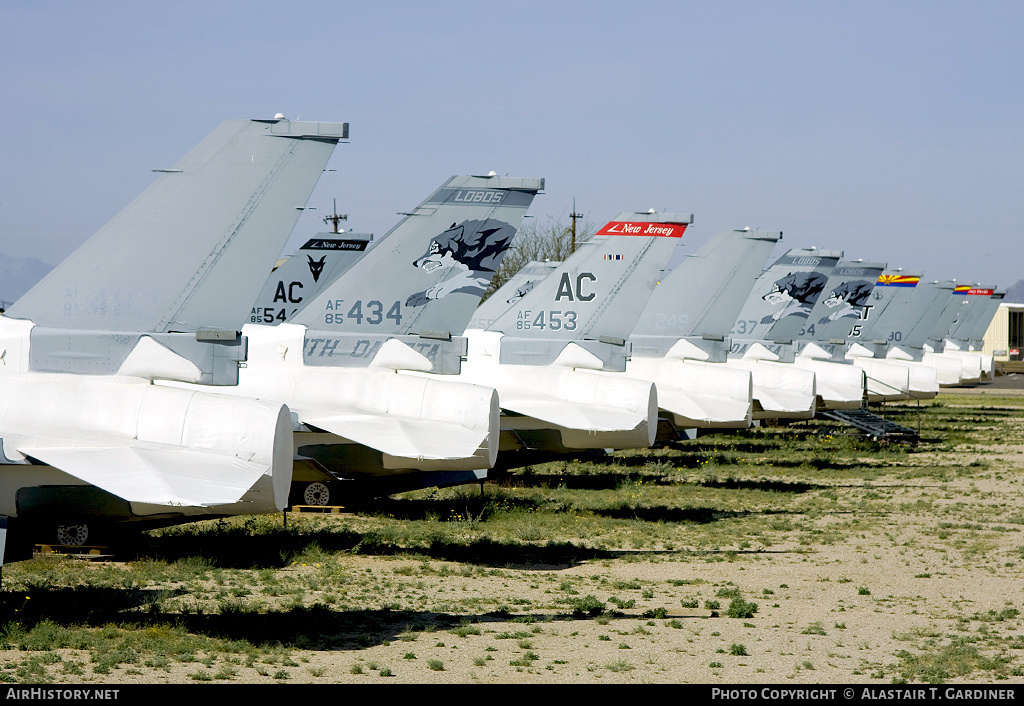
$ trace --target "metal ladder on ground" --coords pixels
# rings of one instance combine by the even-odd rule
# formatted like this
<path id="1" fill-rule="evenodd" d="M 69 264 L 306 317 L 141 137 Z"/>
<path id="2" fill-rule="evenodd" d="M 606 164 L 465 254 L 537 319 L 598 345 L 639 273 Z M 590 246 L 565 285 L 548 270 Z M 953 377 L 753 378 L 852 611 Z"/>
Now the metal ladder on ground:
<path id="1" fill-rule="evenodd" d="M 869 411 L 866 400 L 860 409 L 830 410 L 819 411 L 820 416 L 853 426 L 860 431 L 861 435 L 885 443 L 893 442 L 916 445 L 920 442 L 920 409 L 918 413 L 918 428 L 916 429 L 888 420 L 885 416 Z M 868 376 L 869 380 L 886 387 L 892 386 Z M 920 408 L 920 401 L 913 394 L 909 393 L 912 398 L 916 399 Z"/>

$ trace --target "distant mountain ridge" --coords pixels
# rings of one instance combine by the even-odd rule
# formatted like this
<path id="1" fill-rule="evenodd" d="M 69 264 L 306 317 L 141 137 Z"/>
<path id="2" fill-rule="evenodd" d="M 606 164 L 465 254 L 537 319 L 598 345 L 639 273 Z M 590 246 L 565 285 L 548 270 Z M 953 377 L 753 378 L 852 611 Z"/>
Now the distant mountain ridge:
<path id="1" fill-rule="evenodd" d="M 3 300 L 0 308 L 6 308 L 24 294 L 41 279 L 52 270 L 52 266 L 34 257 L 22 259 L 14 258 L 0 254 L 0 300 Z"/>
<path id="2" fill-rule="evenodd" d="M 1018 281 L 1007 289 L 1004 301 L 1010 303 L 1019 303 L 1024 304 L 1024 279 Z"/>

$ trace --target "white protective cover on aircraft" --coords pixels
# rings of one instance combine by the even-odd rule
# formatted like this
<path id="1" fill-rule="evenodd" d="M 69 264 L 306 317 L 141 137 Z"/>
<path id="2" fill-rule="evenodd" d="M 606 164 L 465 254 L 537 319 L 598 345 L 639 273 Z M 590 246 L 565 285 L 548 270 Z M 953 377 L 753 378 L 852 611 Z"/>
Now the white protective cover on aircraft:
<path id="1" fill-rule="evenodd" d="M 979 383 L 985 374 L 991 376 L 994 365 L 992 361 L 992 356 L 985 356 L 978 352 L 961 350 L 959 345 L 954 341 L 946 339 L 944 343 L 944 349 L 942 353 L 933 353 L 925 357 L 932 360 L 937 357 L 961 362 L 960 383 Z"/>
<path id="2" fill-rule="evenodd" d="M 658 388 L 659 406 L 676 428 L 745 428 L 751 425 L 754 405 L 751 371 L 725 366 L 728 345 L 726 339 L 766 260 L 782 236 L 782 232 L 765 232 L 745 228 L 719 232 L 683 261 L 658 284 L 630 337 L 634 355 L 627 364 L 626 374 L 654 382 Z"/>
<path id="3" fill-rule="evenodd" d="M 861 371 L 865 378 L 865 391 L 869 401 L 896 400 L 907 398 L 910 388 L 910 367 L 875 359 L 871 357 L 859 357 L 846 355 L 851 365 Z"/>
<path id="4" fill-rule="evenodd" d="M 658 402 L 655 387 L 652 383 L 600 371 L 602 363 L 596 356 L 570 342 L 550 366 L 511 365 L 499 363 L 502 333 L 470 329 L 465 334 L 469 341 L 469 355 L 463 364 L 460 379 L 483 381 L 497 389 L 501 407 L 523 416 L 506 416 L 501 419 L 502 428 L 514 430 L 557 428 L 566 447 L 584 449 L 613 448 L 644 448 L 653 444 L 657 430 Z"/>
<path id="5" fill-rule="evenodd" d="M 815 416 L 817 405 L 817 391 L 815 371 L 788 363 L 775 362 L 776 355 L 756 342 L 749 347 L 742 359 L 729 358 L 724 365 L 750 371 L 752 377 L 753 395 L 757 403 L 752 415 L 754 419 L 786 418 L 791 419 L 810 419 Z"/>
<path id="6" fill-rule="evenodd" d="M 965 382 L 975 381 L 980 378 L 980 361 L 976 366 L 972 366 L 970 361 L 957 356 L 934 352 L 926 343 L 922 362 L 935 368 L 937 372 L 937 381 L 940 386 L 955 386 Z M 978 368 L 976 378 L 971 377 L 974 367 Z M 970 370 L 965 370 L 965 363 L 970 366 Z"/>
<path id="7" fill-rule="evenodd" d="M 832 361 L 830 354 L 822 349 L 814 343 L 808 343 L 794 359 L 794 364 L 799 367 L 814 371 L 816 378 L 816 393 L 826 409 L 845 409 L 858 408 L 862 406 L 865 384 L 865 371 L 851 364 Z"/>
<path id="8" fill-rule="evenodd" d="M 866 387 L 869 401 L 873 402 L 890 400 L 913 399 L 928 399 L 937 395 L 938 387 L 935 368 L 919 362 L 894 358 L 878 359 L 868 356 L 855 355 L 855 350 L 853 355 L 848 351 L 847 356 L 853 365 L 862 369 L 866 375 Z"/>
<path id="9" fill-rule="evenodd" d="M 246 325 L 242 330 L 249 340 L 248 364 L 241 372 L 238 387 L 221 389 L 221 393 L 271 399 L 286 403 L 302 424 L 339 436 L 335 443 L 358 443 L 382 451 L 387 468 L 422 470 L 470 470 L 490 468 L 495 463 L 498 449 L 498 398 L 493 388 L 435 376 L 421 376 L 397 369 L 430 369 L 430 361 L 395 338 L 383 345 L 368 368 L 347 368 L 304 365 L 302 354 L 305 326 L 291 324 L 272 326 Z M 297 431 L 295 449 L 306 443 Z"/>
<path id="10" fill-rule="evenodd" d="M 905 363 L 909 370 L 909 384 L 911 397 L 915 399 L 928 399 L 933 398 L 937 395 L 939 388 L 936 369 L 929 365 L 915 361 Z"/>
<path id="11" fill-rule="evenodd" d="M 191 508 L 187 514 L 203 514 L 194 509 L 215 506 L 220 515 L 237 503 L 253 513 L 276 512 L 286 506 L 291 470 L 291 422 L 286 406 L 250 399 L 233 399 L 211 394 L 153 386 L 149 380 L 127 375 L 107 376 L 66 375 L 28 372 L 27 360 L 31 323 L 0 318 L 0 340 L 5 364 L 0 370 L 0 427 L 3 431 L 3 453 L 8 463 L 19 464 L 38 460 L 131 502 L 137 515 L 166 512 L 168 507 Z M 0 513 L 13 516 L 16 511 L 13 495 L 0 498 Z M 146 365 L 147 350 L 135 351 L 134 364 Z M 149 367 L 167 364 L 162 351 Z M 3 471 L 17 472 L 18 466 L 2 466 Z"/>
<path id="12" fill-rule="evenodd" d="M 728 366 L 724 363 L 710 363 L 669 357 L 661 358 L 647 358 L 633 357 L 627 364 L 626 375 L 655 383 L 658 391 L 658 403 L 661 409 L 669 413 L 673 424 L 680 428 L 747 428 L 751 425 L 753 409 L 753 383 L 751 371 Z"/>
<path id="13" fill-rule="evenodd" d="M 730 358 L 720 364 L 731 369 L 749 371 L 751 378 L 753 405 L 752 418 L 756 420 L 778 418 L 810 419 L 814 417 L 817 404 L 815 371 L 788 363 L 778 362 L 766 348 L 763 352 L 768 356 L 759 359 L 757 350 L 750 356 L 750 351 L 760 345 L 755 343 L 742 358 Z"/>
<path id="14" fill-rule="evenodd" d="M 937 393 L 939 385 L 946 384 L 945 380 L 959 380 L 962 364 L 957 360 L 938 357 L 930 360 L 915 361 L 912 356 L 898 347 L 894 347 L 887 352 L 886 359 L 908 365 L 913 371 L 911 379 L 918 381 L 915 387 L 910 388 L 913 392 Z M 928 358 L 927 350 L 923 357 Z"/>

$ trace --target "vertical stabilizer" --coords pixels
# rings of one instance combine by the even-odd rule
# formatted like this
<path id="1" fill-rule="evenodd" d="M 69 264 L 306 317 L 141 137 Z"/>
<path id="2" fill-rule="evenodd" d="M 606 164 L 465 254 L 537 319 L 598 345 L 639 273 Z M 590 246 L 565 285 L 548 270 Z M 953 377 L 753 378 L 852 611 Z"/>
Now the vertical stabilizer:
<path id="1" fill-rule="evenodd" d="M 926 343 L 933 351 L 942 351 L 944 347 L 944 342 L 952 328 L 956 323 L 962 311 L 966 309 L 970 292 L 976 286 L 970 285 L 955 284 L 950 297 L 931 328 Z"/>
<path id="2" fill-rule="evenodd" d="M 473 315 L 468 328 L 475 329 L 486 329 L 494 322 L 496 318 L 521 299 L 537 285 L 551 274 L 561 263 L 557 261 L 531 261 L 525 265 L 509 279 L 474 311 Z"/>
<path id="3" fill-rule="evenodd" d="M 642 313 L 630 338 L 637 356 L 663 356 L 680 338 L 693 337 L 721 340 L 729 333 L 775 245 L 782 238 L 782 233 L 742 229 L 721 232 L 706 242 L 691 256 L 685 260 L 658 284 Z"/>
<path id="4" fill-rule="evenodd" d="M 310 237 L 298 250 L 270 274 L 250 313 L 249 323 L 272 325 L 291 321 L 297 312 L 343 275 L 366 254 L 367 250 L 374 245 L 371 235 L 367 234 L 323 232 Z"/>
<path id="5" fill-rule="evenodd" d="M 344 277 L 336 280 L 292 318 L 292 322 L 332 334 L 353 333 L 372 336 L 404 334 L 459 335 L 463 332 L 537 193 L 544 188 L 544 179 L 489 176 L 454 176 L 387 233 Z"/>
<path id="6" fill-rule="evenodd" d="M 57 328 L 115 331 L 189 332 L 201 329 L 238 330 L 247 319 L 267 268 L 281 251 L 338 141 L 347 136 L 347 124 L 331 123 L 244 120 L 225 122 L 172 168 L 159 170 L 161 177 L 8 310 L 8 317 L 31 319 L 36 325 Z"/>
<path id="7" fill-rule="evenodd" d="M 797 338 L 810 341 L 822 341 L 845 340 L 869 319 L 872 306 L 871 295 L 885 267 L 885 262 L 839 261 L 830 274 L 822 293 L 808 317 L 807 324 Z"/>
<path id="8" fill-rule="evenodd" d="M 812 249 L 791 249 L 763 272 L 756 282 L 730 333 L 735 339 L 748 340 L 794 340 L 808 324 L 808 317 L 825 287 L 829 274 L 843 254 L 838 251 Z"/>
<path id="9" fill-rule="evenodd" d="M 578 247 L 577 251 L 522 297 L 511 302 L 503 312 L 496 316 L 488 328 L 512 337 L 566 341 L 589 339 L 626 341 L 639 315 L 660 278 L 668 258 L 692 220 L 692 214 L 646 213 L 623 213 L 599 230 L 591 240 Z"/>
<path id="10" fill-rule="evenodd" d="M 1006 291 L 1003 289 L 996 289 L 986 303 L 984 308 L 975 318 L 974 326 L 968 331 L 963 331 L 964 339 L 972 342 L 979 351 L 985 335 L 1000 305 L 1005 299 Z"/>
<path id="11" fill-rule="evenodd" d="M 885 270 L 879 276 L 870 297 L 871 306 L 862 324 L 854 326 L 847 337 L 848 342 L 858 344 L 866 350 L 871 350 L 875 357 L 884 357 L 886 348 L 902 342 L 905 331 L 919 319 L 928 305 L 928 300 L 914 296 L 922 278 L 922 273 L 905 271 L 898 268 Z"/>
<path id="12" fill-rule="evenodd" d="M 950 302 L 955 285 L 953 281 L 931 281 L 922 283 L 917 287 L 912 306 L 914 311 L 918 313 L 916 320 L 904 325 L 900 342 L 895 346 L 900 352 L 891 352 L 897 357 L 908 356 L 913 359 L 920 360 L 924 347 L 932 330 Z"/>
<path id="13" fill-rule="evenodd" d="M 985 314 L 996 290 L 996 286 L 978 286 L 969 288 L 964 298 L 964 302 L 958 312 L 957 318 L 951 326 L 947 336 L 949 340 L 966 341 L 970 340 L 973 331 Z"/>

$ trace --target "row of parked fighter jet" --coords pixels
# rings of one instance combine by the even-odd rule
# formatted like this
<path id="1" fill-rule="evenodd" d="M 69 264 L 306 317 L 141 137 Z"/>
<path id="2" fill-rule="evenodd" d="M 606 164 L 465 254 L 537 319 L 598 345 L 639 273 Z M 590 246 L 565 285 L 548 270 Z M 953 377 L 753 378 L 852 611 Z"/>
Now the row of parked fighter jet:
<path id="1" fill-rule="evenodd" d="M 290 503 L 323 504 L 357 491 L 385 492 L 482 480 L 498 460 L 511 467 L 523 453 L 649 447 L 661 421 L 680 433 L 699 428 L 742 428 L 765 418 L 811 418 L 818 408 L 860 406 L 864 399 L 934 396 L 939 386 L 990 375 L 992 362 L 975 351 L 1001 295 L 988 288 L 922 281 L 920 274 L 884 270 L 884 264 L 842 260 L 840 251 L 792 250 L 761 272 L 781 234 L 738 229 L 715 236 L 668 274 L 665 268 L 693 216 L 653 212 L 620 214 L 563 263 L 532 263 L 479 304 L 544 179 L 488 176 L 453 176 L 382 238 L 319 232 L 266 278 L 347 125 L 278 119 L 227 122 L 157 181 L 0 318 L 0 441 L 0 524 L 11 560 L 56 527 L 58 542 L 79 544 L 116 525 L 156 526 L 207 517 L 280 511 Z"/>

